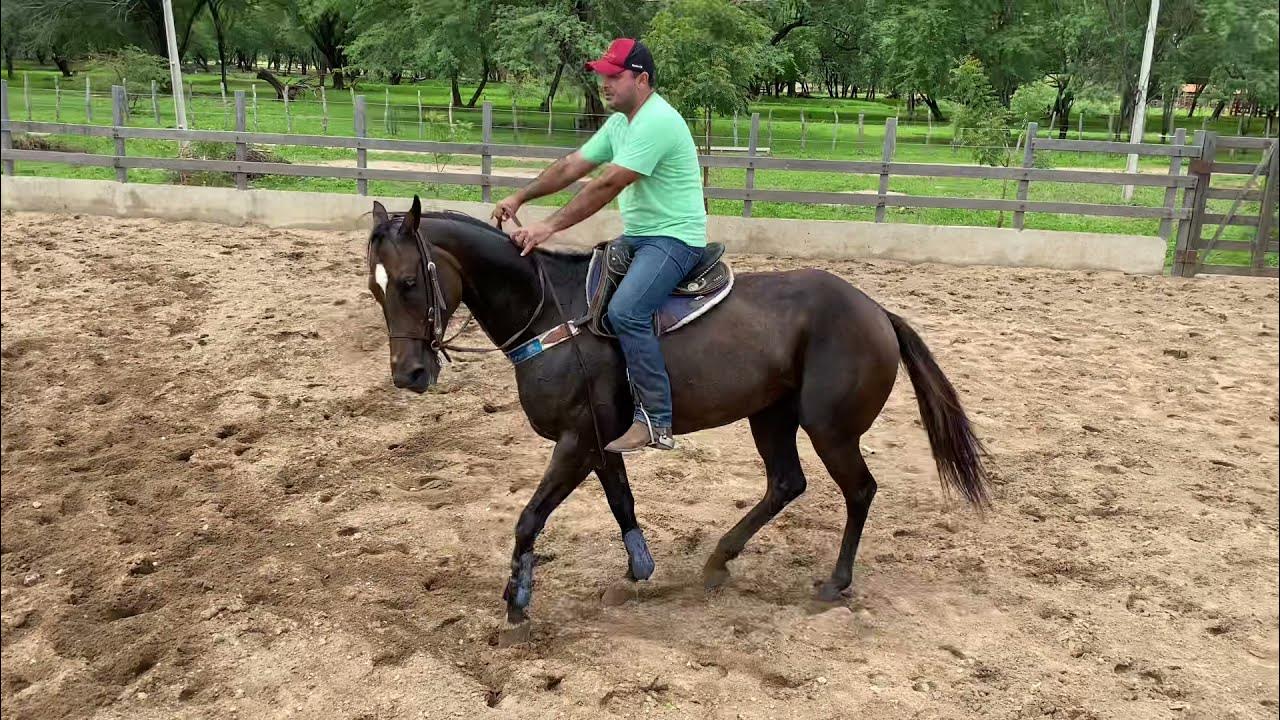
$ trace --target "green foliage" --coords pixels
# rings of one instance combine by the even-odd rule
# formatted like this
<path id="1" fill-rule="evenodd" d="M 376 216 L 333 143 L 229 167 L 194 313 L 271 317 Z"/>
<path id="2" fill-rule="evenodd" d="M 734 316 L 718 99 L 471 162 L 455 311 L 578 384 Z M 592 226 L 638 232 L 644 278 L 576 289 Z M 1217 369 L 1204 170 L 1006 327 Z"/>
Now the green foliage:
<path id="1" fill-rule="evenodd" d="M 1040 122 L 1049 119 L 1057 94 L 1057 90 L 1051 83 L 1042 80 L 1025 84 L 1018 88 L 1011 98 L 1010 107 L 1013 116 L 1022 124 L 1033 121 Z"/>
<path id="2" fill-rule="evenodd" d="M 760 19 L 737 5 L 721 0 L 676 0 L 662 9 L 654 18 L 648 39 L 657 67 L 656 88 L 686 115 L 701 116 L 706 113 L 730 114 L 747 109 L 748 92 L 757 76 L 779 69 L 781 56 L 768 43 L 770 32 Z"/>
<path id="3" fill-rule="evenodd" d="M 953 114 L 953 125 L 958 133 L 962 131 L 965 143 L 970 146 L 975 162 L 986 165 L 1005 166 L 1010 165 L 1011 157 L 1009 146 L 1009 112 L 1001 106 L 980 61 L 972 57 L 966 59 L 950 72 L 949 96 L 958 105 Z"/>
<path id="4" fill-rule="evenodd" d="M 146 87 L 153 81 L 167 93 L 171 87 L 171 77 L 167 63 L 163 58 L 134 46 L 128 46 L 121 49 L 92 55 L 89 59 L 90 68 L 110 74 L 119 85 L 126 81 L 135 88 Z"/>

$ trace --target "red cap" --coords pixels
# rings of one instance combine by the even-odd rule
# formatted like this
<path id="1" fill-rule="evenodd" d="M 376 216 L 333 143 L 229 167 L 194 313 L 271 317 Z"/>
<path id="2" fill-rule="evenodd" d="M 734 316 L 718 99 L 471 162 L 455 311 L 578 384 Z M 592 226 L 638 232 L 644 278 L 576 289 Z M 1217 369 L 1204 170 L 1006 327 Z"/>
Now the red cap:
<path id="1" fill-rule="evenodd" d="M 606 76 L 616 75 L 628 69 L 638 72 L 649 72 L 651 82 L 655 74 L 652 56 L 644 44 L 634 39 L 628 38 L 620 38 L 614 40 L 600 59 L 585 63 L 585 68 Z"/>

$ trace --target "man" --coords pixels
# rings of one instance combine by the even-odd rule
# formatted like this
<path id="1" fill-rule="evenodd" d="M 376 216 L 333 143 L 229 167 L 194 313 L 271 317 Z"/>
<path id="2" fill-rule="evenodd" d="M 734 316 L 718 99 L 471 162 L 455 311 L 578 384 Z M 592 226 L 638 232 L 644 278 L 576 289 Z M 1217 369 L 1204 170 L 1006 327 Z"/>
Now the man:
<path id="1" fill-rule="evenodd" d="M 510 219 L 524 202 L 560 191 L 604 163 L 604 170 L 567 204 L 547 219 L 516 230 L 511 238 L 527 254 L 553 234 L 586 219 L 617 197 L 624 225 L 624 239 L 634 250 L 634 258 L 607 311 L 620 343 L 637 400 L 632 427 L 605 448 L 612 452 L 630 452 L 648 448 L 673 449 L 671 386 L 651 318 L 682 278 L 698 264 L 706 243 L 706 219 L 696 147 L 688 127 L 678 112 L 653 90 L 655 67 L 649 50 L 636 39 L 616 39 L 600 59 L 585 65 L 600 75 L 606 103 L 616 112 L 579 150 L 556 162 L 527 186 L 499 203 L 492 214 L 500 220 Z"/>

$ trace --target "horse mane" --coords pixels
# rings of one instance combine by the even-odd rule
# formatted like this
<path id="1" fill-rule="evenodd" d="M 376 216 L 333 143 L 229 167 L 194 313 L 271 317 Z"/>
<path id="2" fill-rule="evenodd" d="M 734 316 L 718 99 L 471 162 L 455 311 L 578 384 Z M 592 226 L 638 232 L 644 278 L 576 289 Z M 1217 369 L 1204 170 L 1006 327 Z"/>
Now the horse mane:
<path id="1" fill-rule="evenodd" d="M 445 209 L 441 211 L 422 211 L 421 219 L 445 220 L 464 224 L 483 231 L 508 243 L 510 242 L 510 235 L 505 231 L 490 224 L 484 220 L 459 211 Z M 568 249 L 552 249 L 538 248 L 534 251 L 541 255 L 553 258 L 559 258 L 572 261 L 582 261 L 590 258 L 591 251 Z M 407 211 L 388 212 L 389 217 L 393 219 L 402 219 L 407 215 Z"/>

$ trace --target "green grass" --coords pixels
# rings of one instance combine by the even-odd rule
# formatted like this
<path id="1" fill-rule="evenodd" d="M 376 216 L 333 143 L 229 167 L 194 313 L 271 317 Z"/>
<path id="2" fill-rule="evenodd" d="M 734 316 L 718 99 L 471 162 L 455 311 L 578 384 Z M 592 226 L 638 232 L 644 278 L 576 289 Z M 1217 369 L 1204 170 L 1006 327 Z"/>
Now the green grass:
<path id="1" fill-rule="evenodd" d="M 890 101 L 765 98 L 751 109 L 762 114 L 759 143 L 774 156 L 823 159 L 880 160 L 886 121 L 903 110 Z M 362 82 L 356 91 L 366 96 L 370 137 L 478 142 L 481 137 L 481 109 L 454 108 L 452 130 L 448 123 L 448 85 L 439 81 L 392 87 Z M 353 135 L 352 92 L 327 90 L 324 104 L 316 93 L 285 105 L 266 84 L 258 81 L 256 110 L 247 110 L 247 129 L 275 133 Z M 512 127 L 511 88 L 490 82 L 482 99 L 494 103 L 494 143 L 576 146 L 588 135 L 573 128 L 577 94 L 567 87 L 553 108 L 549 133 L 547 114 L 535 111 L 540 98 L 526 94 L 514 109 L 520 127 Z M 61 83 L 61 93 L 54 93 L 55 71 L 29 70 L 29 92 L 23 92 L 21 75 L 10 87 L 10 112 L 13 119 L 86 123 L 83 75 Z M 970 148 L 954 144 L 950 125 L 928 125 L 922 109 L 915 121 L 900 116 L 894 160 L 915 163 L 972 164 Z M 893 176 L 889 191 L 912 195 L 984 198 L 1014 198 L 1017 183 L 986 180 Z M 876 190 L 877 175 L 764 170 L 756 172 L 755 187 L 765 189 L 847 192 Z M 1025 226 L 1038 229 L 1152 235 L 1159 233 L 1159 220 L 1028 213 Z M 196 93 L 188 108 L 188 122 L 196 129 L 234 130 L 233 95 L 223 103 L 217 74 L 187 75 Z M 992 211 L 888 208 L 888 222 L 1010 227 L 1011 214 Z M 755 202 L 754 216 L 824 220 L 874 220 L 874 208 Z M 1030 185 L 1030 200 L 1121 204 L 1119 186 L 1036 182 Z M 369 193 L 392 195 L 423 194 L 435 198 L 479 201 L 482 193 L 475 187 L 371 180 Z M 129 126 L 174 127 L 171 99 L 162 96 L 154 110 L 148 91 L 131 86 Z M 1041 151 L 1036 156 L 1037 167 L 1124 169 L 1124 155 Z M 271 176 L 253 180 L 252 187 L 301 191 L 355 193 L 354 180 Z M 282 160 L 296 164 L 344 161 L 354 165 L 354 150 L 281 146 L 272 149 Z M 60 164 L 19 162 L 17 174 L 113 180 L 113 169 L 68 167 Z M 371 160 L 479 166 L 478 156 L 369 152 Z M 111 123 L 110 78 L 90 72 L 92 124 Z M 750 119 L 739 119 L 723 118 L 713 120 L 712 145 L 746 145 Z M 175 157 L 179 144 L 165 141 L 129 140 L 128 155 Z M 61 143 L 95 153 L 113 154 L 112 140 L 101 138 L 63 137 Z M 710 184 L 722 187 L 744 187 L 744 170 L 714 169 Z M 130 182 L 167 183 L 179 181 L 174 172 L 132 169 Z M 1139 187 L 1131 204 L 1158 208 L 1164 202 L 1164 188 Z M 1086 118 L 1083 138 L 1110 139 L 1105 117 Z M 184 178 L 191 183 L 232 185 L 229 175 L 202 173 Z M 1169 158 L 1143 157 L 1138 166 L 1144 172 L 1168 172 Z M 712 214 L 742 214 L 741 201 L 711 201 Z M 229 76 L 229 91 L 251 89 L 255 81 L 244 73 Z M 545 163 L 497 157 L 494 167 L 539 167 Z M 1236 119 L 1224 118 L 1207 126 L 1226 135 L 1236 133 Z M 1213 261 L 1247 264 L 1246 253 L 1219 253 Z M 1250 228 L 1230 227 L 1222 239 L 1247 241 Z M 1201 127 L 1202 119 L 1180 117 L 1176 121 L 1191 132 Z M 1258 162 L 1260 153 L 1239 152 L 1236 162 Z M 541 199 L 542 204 L 563 204 L 567 195 Z M 1257 203 L 1245 203 L 1238 212 L 1257 214 Z M 1159 128 L 1159 109 L 1147 121 L 1152 130 Z M 421 92 L 424 120 L 418 121 L 417 102 Z M 1225 212 L 1228 201 L 1215 201 L 1215 212 Z M 1067 137 L 1077 137 L 1075 118 Z M 702 141 L 702 127 L 693 127 L 697 140 Z M 494 189 L 495 199 L 507 191 Z"/>

